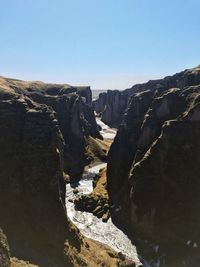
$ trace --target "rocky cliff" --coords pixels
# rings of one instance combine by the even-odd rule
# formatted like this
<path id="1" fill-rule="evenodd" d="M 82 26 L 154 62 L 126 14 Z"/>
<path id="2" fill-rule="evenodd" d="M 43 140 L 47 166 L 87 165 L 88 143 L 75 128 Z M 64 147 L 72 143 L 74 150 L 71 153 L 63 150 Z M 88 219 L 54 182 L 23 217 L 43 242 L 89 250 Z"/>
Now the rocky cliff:
<path id="1" fill-rule="evenodd" d="M 69 87 L 39 83 L 30 83 L 9 79 L 1 78 L 0 83 L 0 200 L 0 224 L 9 242 L 11 255 L 42 267 L 94 266 L 98 264 L 105 266 L 127 266 L 126 260 L 121 260 L 116 253 L 96 242 L 84 238 L 77 229 L 68 220 L 65 207 L 65 186 L 63 174 L 68 173 L 72 178 L 80 174 L 87 159 L 84 158 L 84 147 L 88 136 L 99 136 L 97 128 L 91 107 L 91 94 L 89 89 Z M 9 257 L 9 250 L 4 237 L 0 231 L 0 262 L 3 267 L 10 266 Z M 29 264 L 14 259 L 11 264 L 15 267 L 29 266 Z"/>
<path id="2" fill-rule="evenodd" d="M 7 92 L 12 91 L 17 95 L 25 96 L 37 103 L 46 105 L 52 108 L 58 121 L 59 128 L 62 134 L 64 140 L 63 144 L 64 154 L 64 172 L 68 174 L 73 179 L 79 180 L 85 165 L 88 164 L 91 159 L 85 156 L 85 150 L 89 136 L 96 138 L 97 137 L 101 139 L 95 119 L 92 104 L 92 99 L 90 87 L 74 87 L 64 84 L 63 85 L 57 84 L 47 84 L 40 82 L 28 82 L 0 77 L 0 86 Z"/>
<path id="3" fill-rule="evenodd" d="M 93 105 L 96 113 L 100 114 L 103 122 L 112 127 L 118 127 L 122 120 L 123 115 L 129 103 L 129 99 L 134 93 L 141 92 L 148 90 L 158 94 L 158 95 L 162 92 L 171 88 L 178 88 L 182 89 L 187 86 L 196 85 L 200 83 L 199 67 L 195 68 L 186 70 L 171 76 L 168 76 L 163 79 L 151 80 L 146 83 L 141 84 L 137 84 L 130 88 L 122 91 L 116 90 L 108 90 L 106 94 L 106 92 L 100 94 L 97 100 L 93 101 Z"/>
<path id="4" fill-rule="evenodd" d="M 200 129 L 200 84 L 200 68 L 198 67 L 161 80 L 149 82 L 131 96 L 129 105 L 124 116 L 116 137 L 109 152 L 107 173 L 109 198 L 111 202 L 113 219 L 126 230 L 130 236 L 137 232 L 139 236 L 155 245 L 159 243 L 160 250 L 167 254 L 164 266 L 199 266 L 200 222 L 199 207 L 200 185 L 199 179 L 200 167 L 200 145 L 199 141 Z"/>
<path id="5" fill-rule="evenodd" d="M 120 124 L 122 116 L 127 106 L 130 93 L 129 91 L 108 90 L 107 92 L 100 93 L 98 99 L 96 99 L 93 103 L 94 108 L 95 112 L 101 116 L 101 120 L 106 124 L 112 127 L 116 127 Z"/>

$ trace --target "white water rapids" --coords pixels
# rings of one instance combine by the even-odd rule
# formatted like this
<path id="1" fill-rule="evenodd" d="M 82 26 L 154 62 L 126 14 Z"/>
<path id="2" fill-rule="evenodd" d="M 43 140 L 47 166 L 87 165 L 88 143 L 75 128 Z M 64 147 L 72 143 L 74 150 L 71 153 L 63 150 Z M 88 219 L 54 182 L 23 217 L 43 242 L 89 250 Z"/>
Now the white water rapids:
<path id="1" fill-rule="evenodd" d="M 83 212 L 75 210 L 73 201 L 78 195 L 90 193 L 93 189 L 92 184 L 92 180 L 94 176 L 98 173 L 101 168 L 106 166 L 106 163 L 101 163 L 86 170 L 83 175 L 83 179 L 79 183 L 75 184 L 67 184 L 66 189 L 66 204 L 67 212 L 68 216 L 73 223 L 79 228 L 83 235 L 92 239 L 100 242 L 107 245 L 117 252 L 121 252 L 136 263 L 136 266 L 142 266 L 138 256 L 136 248 L 125 234 L 113 224 L 111 219 L 108 220 L 107 223 L 102 222 L 102 219 L 98 218 L 91 213 L 87 212 Z M 101 133 L 105 139 L 113 139 L 116 133 L 116 130 L 110 128 L 97 118 L 97 123 L 102 127 Z M 77 191 L 74 194 L 74 188 L 78 189 L 78 194 Z"/>
<path id="2" fill-rule="evenodd" d="M 116 134 L 116 129 L 113 129 L 108 126 L 101 121 L 100 118 L 97 117 L 96 119 L 97 123 L 101 128 L 100 134 L 102 135 L 104 139 L 111 139 L 113 140 Z"/>

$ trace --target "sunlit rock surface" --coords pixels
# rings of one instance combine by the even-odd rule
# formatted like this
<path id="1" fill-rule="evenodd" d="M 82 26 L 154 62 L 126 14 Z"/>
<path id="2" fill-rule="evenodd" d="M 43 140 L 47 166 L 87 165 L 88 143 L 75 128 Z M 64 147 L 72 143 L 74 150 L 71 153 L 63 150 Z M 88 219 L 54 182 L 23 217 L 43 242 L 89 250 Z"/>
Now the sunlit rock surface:
<path id="1" fill-rule="evenodd" d="M 140 93 L 144 91 L 149 90 L 158 95 L 166 90 L 173 88 L 178 88 L 182 89 L 188 86 L 198 85 L 200 82 L 199 66 L 192 69 L 185 70 L 172 76 L 168 76 L 163 79 L 153 80 L 148 81 L 147 83 L 137 84 L 125 90 L 120 91 L 118 90 L 109 90 L 100 94 L 98 98 L 93 101 L 93 105 L 96 112 L 101 115 L 102 121 L 112 127 L 118 127 L 122 121 L 123 116 L 129 104 L 130 97 L 134 94 L 140 92 Z"/>

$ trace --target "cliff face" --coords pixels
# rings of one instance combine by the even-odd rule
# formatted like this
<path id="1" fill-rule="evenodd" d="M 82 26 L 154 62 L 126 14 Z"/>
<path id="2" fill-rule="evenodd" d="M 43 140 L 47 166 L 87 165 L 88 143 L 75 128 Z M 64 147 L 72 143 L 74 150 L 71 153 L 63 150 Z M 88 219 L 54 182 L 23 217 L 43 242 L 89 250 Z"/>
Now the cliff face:
<path id="1" fill-rule="evenodd" d="M 41 263 L 42 266 L 63 266 L 64 262 L 63 247 L 64 242 L 67 237 L 67 230 L 66 217 L 64 211 L 65 188 L 63 180 L 61 163 L 62 151 L 62 136 L 59 130 L 57 121 L 53 113 L 53 110 L 45 105 L 39 105 L 35 103 L 28 98 L 20 95 L 10 94 L 0 100 L 0 142 L 1 146 L 0 157 L 0 194 L 1 198 L 0 215 L 0 224 L 7 236 L 11 249 L 11 253 L 21 259 L 30 260 L 35 263 Z"/>
<path id="2" fill-rule="evenodd" d="M 115 127 L 119 125 L 121 121 L 122 116 L 127 106 L 128 101 L 129 97 L 130 96 L 129 91 L 108 90 L 107 92 L 101 93 L 99 95 L 98 99 L 94 101 L 93 102 L 94 109 L 96 113 L 101 115 L 101 120 L 106 124 L 112 127 Z"/>
<path id="3" fill-rule="evenodd" d="M 198 266 L 200 261 L 198 245 L 200 241 L 200 231 L 199 227 L 200 219 L 199 213 L 200 193 L 199 175 L 200 157 L 199 151 L 200 119 L 200 86 L 195 84 L 199 83 L 200 69 L 196 68 L 189 71 L 184 72 L 158 82 L 152 82 L 157 89 L 161 84 L 168 82 L 167 88 L 175 85 L 180 87 L 175 88 L 156 90 L 148 90 L 134 93 L 130 100 L 129 105 L 109 153 L 107 174 L 108 178 L 108 190 L 111 204 L 118 208 L 118 212 L 113 212 L 112 216 L 131 235 L 137 230 L 144 238 L 163 246 L 168 255 L 168 266 L 181 266 L 183 260 L 187 266 Z M 172 77 L 176 77 L 176 84 L 172 83 Z"/>
<path id="4" fill-rule="evenodd" d="M 122 121 L 123 116 L 129 103 L 130 98 L 133 94 L 149 90 L 159 95 L 162 92 L 171 88 L 178 88 L 182 89 L 187 86 L 196 85 L 200 84 L 200 75 L 198 71 L 199 67 L 192 69 L 183 71 L 172 76 L 168 76 L 163 79 L 154 80 L 150 80 L 149 82 L 141 84 L 137 84 L 130 88 L 122 91 L 114 90 L 113 91 L 109 90 L 105 93 L 101 93 L 98 99 L 93 102 L 94 108 L 97 113 L 100 114 L 103 122 L 112 127 L 118 127 Z"/>
<path id="5" fill-rule="evenodd" d="M 91 92 L 86 88 L 73 88 L 68 86 L 52 85 L 40 83 L 29 83 L 10 79 L 0 78 L 0 200 L 0 224 L 8 240 L 10 251 L 5 237 L 0 230 L 0 266 L 5 267 L 32 267 L 36 266 L 43 267 L 54 267 L 87 266 L 92 267 L 97 265 L 104 266 L 136 266 L 131 262 L 120 258 L 116 253 L 100 244 L 82 236 L 77 228 L 68 220 L 65 207 L 65 185 L 63 176 L 66 171 L 73 177 L 80 174 L 86 161 L 84 157 L 84 146 L 88 137 L 99 135 L 91 106 Z M 30 264 L 21 260 L 29 261 L 35 265 Z M 10 259 L 10 252 L 13 258 Z M 82 146 L 76 148 L 72 146 Z"/>
<path id="6" fill-rule="evenodd" d="M 25 96 L 37 103 L 46 105 L 55 111 L 55 116 L 58 121 L 58 125 L 62 134 L 64 140 L 63 145 L 64 155 L 64 172 L 68 174 L 72 179 L 79 180 L 83 171 L 85 165 L 89 163 L 90 159 L 85 156 L 85 150 L 87 142 L 87 138 L 90 136 L 95 138 L 97 137 L 101 139 L 95 119 L 92 104 L 91 91 L 89 87 L 74 87 L 67 85 L 51 84 L 47 84 L 40 82 L 27 82 L 4 78 L 0 78 L 0 83 L 6 92 L 11 91 L 18 95 Z"/>
<path id="7" fill-rule="evenodd" d="M 83 98 L 76 93 L 74 93 L 62 96 L 48 96 L 35 93 L 29 95 L 33 100 L 39 103 L 48 105 L 53 108 L 56 113 L 60 130 L 64 139 L 64 171 L 70 175 L 71 179 L 79 180 L 83 171 L 85 165 L 87 165 L 91 160 L 85 156 L 85 151 L 87 140 L 90 136 L 96 138 L 96 137 L 101 138 L 100 134 L 99 134 L 92 107 L 86 104 Z"/>

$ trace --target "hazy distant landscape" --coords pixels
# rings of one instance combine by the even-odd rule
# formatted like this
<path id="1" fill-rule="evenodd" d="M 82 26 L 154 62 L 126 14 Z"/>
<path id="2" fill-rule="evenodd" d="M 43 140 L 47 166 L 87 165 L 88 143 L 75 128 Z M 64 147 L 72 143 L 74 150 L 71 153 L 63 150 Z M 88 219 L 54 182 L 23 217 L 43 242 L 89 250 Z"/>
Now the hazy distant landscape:
<path id="1" fill-rule="evenodd" d="M 93 100 L 96 100 L 98 97 L 100 93 L 107 92 L 107 90 L 102 90 L 104 89 L 100 90 L 94 89 L 92 91 L 92 96 Z"/>

